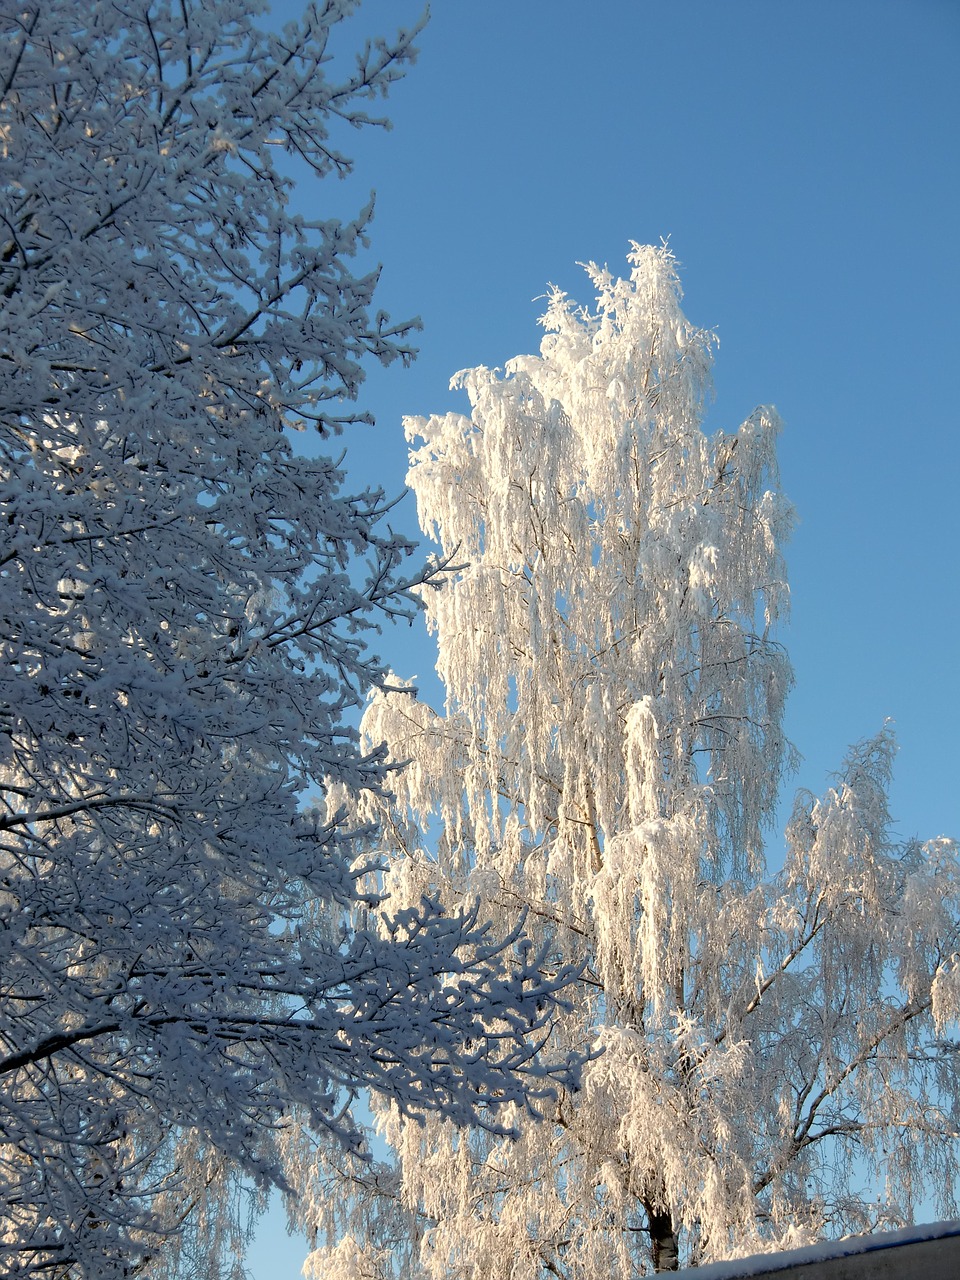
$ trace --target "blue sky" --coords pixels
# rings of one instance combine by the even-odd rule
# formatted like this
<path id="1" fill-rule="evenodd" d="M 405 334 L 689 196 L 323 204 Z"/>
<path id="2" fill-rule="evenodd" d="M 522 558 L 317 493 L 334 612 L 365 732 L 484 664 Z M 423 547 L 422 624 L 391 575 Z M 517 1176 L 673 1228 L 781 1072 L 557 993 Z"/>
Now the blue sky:
<path id="1" fill-rule="evenodd" d="M 435 0 L 418 61 L 385 106 L 393 132 L 349 134 L 340 142 L 357 160 L 356 176 L 344 185 L 300 189 L 296 201 L 310 215 L 346 214 L 377 189 L 372 257 L 383 264 L 380 303 L 396 317 L 421 315 L 421 356 L 411 370 L 371 371 L 362 403 L 378 415 L 377 429 L 345 439 L 353 475 L 399 492 L 407 466 L 400 416 L 466 407 L 447 387 L 455 370 L 478 364 L 496 365 L 539 344 L 540 297 L 549 281 L 590 302 L 579 261 L 596 260 L 622 272 L 629 241 L 669 242 L 681 264 L 687 316 L 720 336 L 710 426 L 734 429 L 758 403 L 775 403 L 786 423 L 781 450 L 782 483 L 801 521 L 788 552 L 794 619 L 783 632 L 798 678 L 788 709 L 788 733 L 804 758 L 794 785 L 821 790 L 849 744 L 894 719 L 900 744 L 892 806 L 900 835 L 960 835 L 960 578 L 957 537 L 960 175 L 957 140 L 960 117 L 960 6 L 953 0 L 676 0 Z M 256 1280 L 297 1276 L 304 1251 L 272 1221 L 261 1233 L 250 1264 Z M 382 636 L 381 653 L 401 675 L 430 675 L 432 642 L 419 630 Z M 378 33 L 413 22 L 422 7 L 407 0 L 366 0 L 351 30 Z M 395 523 L 416 529 L 412 499 Z"/>

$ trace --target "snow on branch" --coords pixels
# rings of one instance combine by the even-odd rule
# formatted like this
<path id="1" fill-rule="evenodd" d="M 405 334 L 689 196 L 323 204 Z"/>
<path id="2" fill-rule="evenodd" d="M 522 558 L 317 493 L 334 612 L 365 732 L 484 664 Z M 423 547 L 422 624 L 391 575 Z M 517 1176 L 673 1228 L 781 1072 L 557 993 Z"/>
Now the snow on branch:
<path id="1" fill-rule="evenodd" d="M 390 796 L 366 795 L 356 815 L 379 823 L 392 903 L 415 905 L 425 893 L 476 904 L 498 931 L 523 918 L 545 966 L 583 965 L 553 1034 L 555 1046 L 591 1052 L 580 1093 L 560 1089 L 537 1122 L 518 1114 L 516 1140 L 474 1126 L 466 1135 L 438 1116 L 411 1125 L 396 1106 L 376 1112 L 393 1157 L 372 1170 L 326 1164 L 306 1212 L 338 1240 L 311 1255 L 312 1276 L 327 1280 L 346 1257 L 357 1275 L 417 1280 L 607 1280 L 905 1222 L 928 1193 L 945 1216 L 955 1215 L 960 1052 L 954 1038 L 960 988 L 960 865 L 953 841 L 896 842 L 886 803 L 895 745 L 890 727 L 855 747 L 824 797 L 798 796 L 782 873 L 766 874 L 763 839 L 793 754 L 781 724 L 793 672 L 774 631 L 790 600 L 782 549 L 794 516 L 778 485 L 776 411 L 760 407 L 736 429 L 708 435 L 702 426 L 714 339 L 683 316 L 675 261 L 668 249 L 633 245 L 625 279 L 590 264 L 591 307 L 550 292 L 540 354 L 457 374 L 470 410 L 406 421 L 421 527 L 461 564 L 426 602 L 447 702 L 436 712 L 404 688 L 375 695 L 363 720 L 364 742 L 397 766 Z"/>
<path id="2" fill-rule="evenodd" d="M 242 1256 L 245 1222 L 239 1208 L 250 1187 L 294 1189 L 283 1151 L 294 1135 L 344 1151 L 361 1142 L 349 1107 L 362 1089 L 379 1090 L 412 1117 L 438 1113 L 506 1133 L 509 1107 L 533 1108 L 570 1080 L 578 1055 L 545 1043 L 576 962 L 544 974 L 513 924 L 494 934 L 476 913 L 427 898 L 382 923 L 359 845 L 370 829 L 305 807 L 306 790 L 385 788 L 385 753 L 361 748 L 347 715 L 386 674 L 365 643 L 385 619 L 412 617 L 445 565 L 410 566 L 414 547 L 388 529 L 383 492 L 347 493 L 339 461 L 295 451 L 305 425 L 326 436 L 365 418 L 352 409 L 368 360 L 408 362 L 418 321 L 395 322 L 372 307 L 378 273 L 357 268 L 373 207 L 346 222 L 294 214 L 284 155 L 318 179 L 350 170 L 334 135 L 340 127 L 384 123 L 367 111 L 413 60 L 416 29 L 369 43 L 343 68 L 330 39 L 356 0 L 313 2 L 278 35 L 262 30 L 248 0 L 142 0 L 126 5 L 27 0 L 0 12 L 0 1067 L 4 1083 L 0 1105 L 0 1273 L 15 1277 L 216 1274 Z"/>

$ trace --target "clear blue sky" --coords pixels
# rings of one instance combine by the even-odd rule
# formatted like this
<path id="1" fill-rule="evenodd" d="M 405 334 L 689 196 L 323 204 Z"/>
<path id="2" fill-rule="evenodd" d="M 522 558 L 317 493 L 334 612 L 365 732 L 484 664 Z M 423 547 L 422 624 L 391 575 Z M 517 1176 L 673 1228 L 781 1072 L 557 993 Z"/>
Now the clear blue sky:
<path id="1" fill-rule="evenodd" d="M 758 403 L 775 403 L 786 423 L 781 452 L 783 484 L 802 520 L 788 552 L 794 619 L 782 634 L 797 669 L 787 731 L 804 758 L 795 784 L 820 791 L 848 745 L 894 718 L 900 743 L 892 807 L 901 835 L 960 835 L 960 578 L 957 529 L 960 239 L 960 4 L 955 0 L 660 0 L 435 0 L 418 62 L 386 103 L 394 131 L 341 139 L 358 164 L 351 183 L 299 191 L 298 202 L 310 214 L 346 213 L 377 188 L 372 255 L 384 264 L 380 301 L 396 318 L 418 313 L 424 321 L 420 358 L 410 371 L 371 372 L 363 403 L 378 415 L 377 430 L 345 440 L 355 474 L 398 492 L 406 470 L 401 415 L 466 407 L 446 386 L 455 370 L 481 363 L 494 366 L 539 344 L 539 297 L 549 281 L 590 302 L 578 261 L 595 260 L 621 272 L 630 239 L 654 243 L 667 236 L 681 264 L 689 319 L 720 334 L 711 425 L 734 429 Z M 297 1277 L 304 1252 L 272 1221 L 262 1232 L 250 1264 L 256 1280 Z M 401 675 L 430 675 L 432 642 L 420 631 L 382 637 L 381 653 Z M 422 7 L 407 0 L 367 0 L 352 29 L 380 33 L 414 21 Z M 416 528 L 412 500 L 397 523 Z"/>

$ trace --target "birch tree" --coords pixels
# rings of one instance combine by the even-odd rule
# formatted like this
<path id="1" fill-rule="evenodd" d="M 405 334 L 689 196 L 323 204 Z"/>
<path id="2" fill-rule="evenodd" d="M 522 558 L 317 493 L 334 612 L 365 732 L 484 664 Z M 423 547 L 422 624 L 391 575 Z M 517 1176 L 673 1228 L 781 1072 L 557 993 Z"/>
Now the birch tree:
<path id="1" fill-rule="evenodd" d="M 393 782 L 394 800 L 372 799 L 360 808 L 380 821 L 392 901 L 410 903 L 439 888 L 509 928 L 523 911 L 550 964 L 583 963 L 572 1009 L 555 1031 L 557 1049 L 590 1049 L 582 1092 L 562 1091 L 514 1141 L 474 1129 L 465 1137 L 439 1116 L 419 1127 L 384 1105 L 378 1119 L 392 1159 L 349 1168 L 353 1197 L 312 1207 L 332 1240 L 313 1255 L 314 1276 L 333 1277 L 349 1256 L 356 1276 L 456 1280 L 589 1280 L 634 1275 L 909 1221 L 922 1195 L 934 1193 L 941 1213 L 956 1214 L 957 1118 L 958 858 L 949 840 L 901 846 L 892 840 L 885 796 L 894 748 L 889 728 L 854 749 L 824 797 L 798 796 L 782 871 L 766 875 L 764 837 L 791 753 L 781 723 L 792 670 L 774 631 L 788 600 L 782 549 L 793 515 L 777 484 L 777 414 L 761 407 L 733 432 L 704 433 L 713 337 L 686 321 L 671 253 L 634 245 L 626 280 L 589 265 L 596 305 L 581 309 L 556 290 L 549 295 L 540 354 L 457 374 L 471 412 L 406 420 L 421 527 L 463 567 L 427 604 L 447 704 L 435 711 L 407 689 L 377 694 L 364 716 L 364 738 L 407 764 Z"/>
<path id="2" fill-rule="evenodd" d="M 360 1142 L 348 1105 L 359 1089 L 382 1090 L 410 1117 L 432 1112 L 507 1128 L 485 1105 L 517 1106 L 549 1086 L 536 1055 L 564 976 L 547 979 L 514 928 L 495 937 L 470 904 L 406 899 L 370 928 L 358 916 L 378 910 L 344 818 L 325 804 L 326 788 L 383 786 L 383 753 L 362 751 L 344 719 L 383 672 L 365 642 L 383 618 L 408 616 L 436 570 L 409 568 L 410 546 L 385 528 L 383 494 L 346 492 L 338 463 L 293 445 L 304 429 L 327 439 L 364 415 L 352 410 L 366 360 L 409 360 L 411 328 L 371 309 L 376 276 L 351 267 L 372 210 L 347 223 L 295 216 L 281 162 L 295 156 L 314 179 L 349 171 L 330 128 L 384 123 L 365 112 L 411 61 L 413 31 L 367 45 L 347 67 L 331 61 L 330 36 L 354 0 L 316 2 L 278 35 L 260 30 L 250 0 L 137 0 L 125 5 L 26 0 L 0 5 L 0 1201 L 0 1271 L 6 1276 L 113 1277 L 192 1266 L 210 1280 L 225 1259 L 236 1272 L 242 1240 L 230 1208 L 239 1177 L 292 1192 L 282 1150 L 288 1129 L 350 1149 Z"/>

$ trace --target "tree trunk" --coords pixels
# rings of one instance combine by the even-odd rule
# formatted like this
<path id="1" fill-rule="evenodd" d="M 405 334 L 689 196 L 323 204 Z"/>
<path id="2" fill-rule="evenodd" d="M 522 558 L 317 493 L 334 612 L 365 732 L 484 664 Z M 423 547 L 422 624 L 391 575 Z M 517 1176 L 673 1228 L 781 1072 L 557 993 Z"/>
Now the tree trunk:
<path id="1" fill-rule="evenodd" d="M 666 1209 L 655 1209 L 649 1204 L 645 1206 L 647 1212 L 651 1239 L 653 1264 L 655 1272 L 674 1271 L 678 1270 L 679 1262 L 678 1242 L 670 1211 Z"/>

